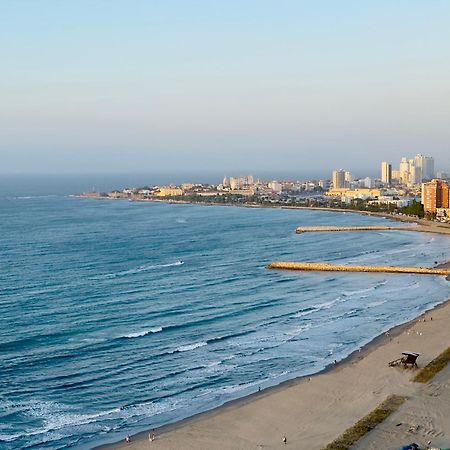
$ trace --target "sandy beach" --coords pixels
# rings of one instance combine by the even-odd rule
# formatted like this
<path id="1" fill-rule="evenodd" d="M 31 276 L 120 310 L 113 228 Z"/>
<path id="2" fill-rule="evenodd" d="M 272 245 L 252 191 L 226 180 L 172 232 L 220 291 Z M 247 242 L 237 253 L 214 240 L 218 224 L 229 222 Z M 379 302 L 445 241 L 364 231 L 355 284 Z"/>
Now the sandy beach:
<path id="1" fill-rule="evenodd" d="M 437 446 L 450 446 L 450 366 L 425 385 L 411 382 L 414 370 L 389 367 L 388 362 L 401 356 L 401 351 L 412 351 L 420 353 L 418 360 L 419 367 L 423 367 L 449 346 L 450 338 L 450 300 L 410 322 L 396 327 L 329 369 L 310 377 L 296 379 L 232 402 L 223 406 L 158 430 L 155 441 L 149 443 L 148 432 L 133 436 L 128 444 L 123 441 L 103 448 L 126 448 L 138 450 L 151 448 L 170 449 L 268 449 L 285 448 L 282 440 L 285 435 L 289 447 L 299 449 L 320 449 L 333 440 L 379 404 L 390 394 L 404 395 L 408 397 L 407 402 L 387 420 L 362 439 L 356 448 L 395 449 L 402 445 L 412 442 L 424 445 L 430 440 Z"/>

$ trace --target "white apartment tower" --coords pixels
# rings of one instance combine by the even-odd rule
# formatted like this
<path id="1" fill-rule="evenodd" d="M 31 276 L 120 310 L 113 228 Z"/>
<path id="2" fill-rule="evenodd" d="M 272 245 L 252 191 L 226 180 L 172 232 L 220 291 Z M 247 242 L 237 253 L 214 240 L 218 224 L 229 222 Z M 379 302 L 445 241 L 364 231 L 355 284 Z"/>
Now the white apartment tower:
<path id="1" fill-rule="evenodd" d="M 409 171 L 410 167 L 409 162 L 405 156 L 401 160 L 400 164 L 399 169 L 400 180 L 402 184 L 408 184 L 409 182 Z"/>
<path id="2" fill-rule="evenodd" d="M 392 182 L 392 165 L 387 162 L 383 161 L 381 164 L 381 179 L 382 183 L 390 185 Z"/>
<path id="3" fill-rule="evenodd" d="M 421 167 L 416 165 L 414 160 L 410 160 L 409 180 L 409 184 L 414 185 L 421 184 L 422 182 L 422 169 Z"/>
<path id="4" fill-rule="evenodd" d="M 405 185 L 414 185 L 422 183 L 422 170 L 421 166 L 417 162 L 416 158 L 407 160 L 404 156 L 401 160 L 399 169 L 400 179 L 401 183 Z"/>

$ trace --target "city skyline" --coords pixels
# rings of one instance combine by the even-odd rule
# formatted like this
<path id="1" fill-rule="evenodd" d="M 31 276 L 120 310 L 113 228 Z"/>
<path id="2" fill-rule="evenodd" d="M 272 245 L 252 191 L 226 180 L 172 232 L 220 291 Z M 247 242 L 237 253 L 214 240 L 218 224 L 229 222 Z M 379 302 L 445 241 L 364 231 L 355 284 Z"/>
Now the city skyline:
<path id="1" fill-rule="evenodd" d="M 330 2 L 309 4 L 289 1 L 281 7 L 273 2 L 229 2 L 219 6 L 204 2 L 180 2 L 108 1 L 67 3 L 45 0 L 38 2 L 3 1 L 0 9 L 3 19 L 0 37 L 5 44 L 0 50 L 4 69 L 0 74 L 1 103 L 0 108 L 0 173 L 32 173 L 235 172 L 287 172 L 312 173 L 323 176 L 334 168 L 351 164 L 354 172 L 365 173 L 381 161 L 398 160 L 405 154 L 434 154 L 437 166 L 447 171 L 450 166 L 449 95 L 447 81 L 450 34 L 445 18 L 450 14 L 450 5 L 440 2 Z"/>

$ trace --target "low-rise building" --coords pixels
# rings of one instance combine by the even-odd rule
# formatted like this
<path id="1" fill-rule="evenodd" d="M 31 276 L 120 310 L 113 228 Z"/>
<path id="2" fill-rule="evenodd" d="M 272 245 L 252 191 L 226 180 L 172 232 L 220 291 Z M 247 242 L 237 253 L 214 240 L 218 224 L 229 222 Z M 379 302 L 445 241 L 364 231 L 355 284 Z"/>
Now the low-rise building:
<path id="1" fill-rule="evenodd" d="M 276 181 L 271 181 L 273 182 L 269 182 L 268 185 L 269 189 L 271 189 L 274 193 L 281 194 L 282 190 L 282 184 Z"/>
<path id="2" fill-rule="evenodd" d="M 159 197 L 164 197 L 179 196 L 183 195 L 183 193 L 182 189 L 175 187 L 161 187 L 156 191 L 155 195 Z"/>
<path id="3" fill-rule="evenodd" d="M 371 198 L 375 198 L 380 197 L 381 193 L 380 189 L 359 188 L 353 189 L 346 189 L 348 188 L 340 189 L 335 189 L 333 188 L 324 194 L 329 197 L 345 197 L 350 199 L 359 198 L 364 199 Z"/>

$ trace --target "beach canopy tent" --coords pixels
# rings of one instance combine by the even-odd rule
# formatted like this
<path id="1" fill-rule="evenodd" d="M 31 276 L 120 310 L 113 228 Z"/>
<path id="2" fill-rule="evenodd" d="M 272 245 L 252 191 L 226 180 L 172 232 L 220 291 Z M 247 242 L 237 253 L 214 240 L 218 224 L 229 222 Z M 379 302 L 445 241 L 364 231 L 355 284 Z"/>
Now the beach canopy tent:
<path id="1" fill-rule="evenodd" d="M 406 352 L 402 352 L 402 357 L 397 359 L 390 362 L 389 361 L 389 366 L 403 365 L 403 367 L 407 367 L 405 366 L 409 365 L 412 367 L 418 367 L 416 361 L 418 357 L 421 354 L 414 352 L 404 351 Z"/>

